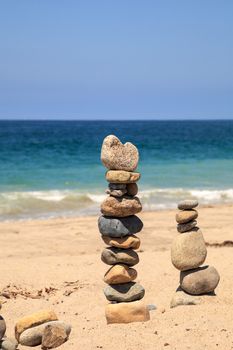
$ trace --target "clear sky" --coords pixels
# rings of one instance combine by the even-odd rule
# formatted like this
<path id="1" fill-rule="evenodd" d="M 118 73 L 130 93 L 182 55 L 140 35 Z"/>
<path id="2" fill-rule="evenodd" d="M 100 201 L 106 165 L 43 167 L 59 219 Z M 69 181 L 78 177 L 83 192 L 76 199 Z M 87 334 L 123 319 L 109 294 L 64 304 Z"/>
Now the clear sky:
<path id="1" fill-rule="evenodd" d="M 65 0 L 2 0 L 0 4 L 0 119 L 7 119 L 48 119 L 144 119 L 233 118 L 233 0 Z"/>

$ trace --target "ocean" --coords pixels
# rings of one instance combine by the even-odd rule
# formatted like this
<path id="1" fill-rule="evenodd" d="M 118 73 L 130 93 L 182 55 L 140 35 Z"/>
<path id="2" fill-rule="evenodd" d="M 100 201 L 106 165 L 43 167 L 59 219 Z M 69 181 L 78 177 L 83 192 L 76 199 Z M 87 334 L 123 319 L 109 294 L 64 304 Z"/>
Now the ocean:
<path id="1" fill-rule="evenodd" d="M 160 210 L 168 208 L 174 208 L 179 200 L 186 198 L 198 198 L 201 204 L 210 204 L 233 203 L 233 121 L 0 121 L 0 220 L 18 220 L 36 218 L 61 217 L 95 214 L 99 212 L 99 205 L 105 197 L 106 182 L 104 176 L 106 171 L 100 160 L 101 145 L 104 137 L 110 134 L 114 134 L 124 142 L 131 141 L 138 147 L 140 154 L 140 160 L 138 169 L 142 175 L 139 185 L 140 190 L 139 195 L 143 203 L 145 210 Z"/>

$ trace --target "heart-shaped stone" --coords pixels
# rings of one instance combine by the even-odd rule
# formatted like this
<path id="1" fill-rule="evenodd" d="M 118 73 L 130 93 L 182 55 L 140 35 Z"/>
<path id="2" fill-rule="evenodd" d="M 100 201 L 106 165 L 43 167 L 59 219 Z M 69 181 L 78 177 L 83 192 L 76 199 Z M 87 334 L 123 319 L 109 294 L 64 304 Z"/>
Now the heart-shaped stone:
<path id="1" fill-rule="evenodd" d="M 134 171 L 137 167 L 139 159 L 139 154 L 137 148 L 133 144 L 129 142 L 122 144 L 120 140 L 114 135 L 108 135 L 104 140 L 102 145 L 101 154 L 101 160 L 105 167 L 111 170 L 117 170 Z"/>

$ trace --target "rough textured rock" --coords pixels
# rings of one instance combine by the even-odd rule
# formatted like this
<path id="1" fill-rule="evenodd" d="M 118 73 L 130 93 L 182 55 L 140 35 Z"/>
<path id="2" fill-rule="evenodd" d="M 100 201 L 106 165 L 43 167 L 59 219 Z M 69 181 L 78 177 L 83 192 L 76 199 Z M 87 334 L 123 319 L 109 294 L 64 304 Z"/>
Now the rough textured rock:
<path id="1" fill-rule="evenodd" d="M 104 139 L 101 151 L 101 160 L 105 167 L 109 169 L 120 170 L 130 171 L 134 171 L 137 167 L 139 159 L 139 154 L 137 148 L 133 144 L 128 142 L 123 145 L 117 137 L 113 135 L 109 135 Z"/>
<path id="2" fill-rule="evenodd" d="M 15 339 L 11 338 L 5 338 L 0 341 L 0 349 L 3 350 L 16 350 L 18 347 L 18 343 Z"/>
<path id="3" fill-rule="evenodd" d="M 200 229 L 194 228 L 193 230 L 177 235 L 173 241 L 171 249 L 171 260 L 173 264 L 178 270 L 182 271 L 191 269 L 199 267 L 200 265 L 204 263 L 207 253 L 207 251 L 202 233 Z"/>
<path id="4" fill-rule="evenodd" d="M 127 184 L 126 190 L 127 188 L 127 194 L 130 196 L 136 196 L 138 192 L 138 187 L 136 183 L 130 183 L 132 184 Z"/>
<path id="5" fill-rule="evenodd" d="M 4 337 L 6 330 L 6 323 L 3 317 L 1 315 L 0 318 L 0 340 Z"/>
<path id="6" fill-rule="evenodd" d="M 107 264 L 109 265 L 113 265 L 121 263 L 129 266 L 133 266 L 137 264 L 139 262 L 139 258 L 137 253 L 134 250 L 130 249 L 122 249 L 111 247 L 112 248 L 107 248 L 103 250 L 101 257 L 102 261 Z"/>
<path id="7" fill-rule="evenodd" d="M 140 246 L 140 240 L 137 236 L 133 235 L 129 236 L 128 236 L 121 238 L 113 238 L 105 236 L 102 236 L 102 238 L 106 245 L 107 245 L 119 248 L 126 249 L 132 248 L 133 249 L 138 249 Z"/>
<path id="8" fill-rule="evenodd" d="M 55 325 L 50 324 L 45 327 L 42 338 L 42 348 L 43 350 L 56 348 L 57 347 L 61 345 L 67 341 L 69 336 L 68 335 L 64 326 L 56 324 L 57 325 Z"/>
<path id="9" fill-rule="evenodd" d="M 106 179 L 108 182 L 115 183 L 123 183 L 125 184 L 137 182 L 140 178 L 140 173 L 123 171 L 124 170 L 108 170 L 110 171 L 106 172 Z"/>
<path id="10" fill-rule="evenodd" d="M 196 200 L 182 200 L 184 201 L 180 201 L 178 204 L 178 209 L 183 210 L 187 210 L 192 209 L 198 206 L 198 201 Z"/>
<path id="11" fill-rule="evenodd" d="M 61 325 L 66 331 L 68 337 L 71 331 L 71 326 L 62 321 L 50 321 L 52 322 L 47 322 L 38 326 L 31 328 L 30 328 L 26 330 L 21 334 L 19 338 L 19 342 L 21 345 L 28 346 L 36 346 L 41 344 L 42 342 L 42 337 L 46 326 L 49 325 Z"/>
<path id="12" fill-rule="evenodd" d="M 137 233 L 141 231 L 143 227 L 143 224 L 141 220 L 136 216 L 131 216 L 123 218 L 119 218 L 100 216 L 98 221 L 98 225 L 100 233 L 104 236 L 114 237 L 115 238 L 119 238 Z"/>
<path id="13" fill-rule="evenodd" d="M 182 233 L 192 230 L 195 226 L 196 228 L 197 222 L 196 220 L 195 220 L 193 220 L 189 222 L 184 224 L 178 224 L 177 227 L 178 232 Z"/>
<path id="14" fill-rule="evenodd" d="M 182 224 L 186 223 L 195 219 L 198 217 L 198 212 L 196 210 L 192 209 L 190 210 L 183 210 L 177 213 L 176 215 L 176 219 L 177 223 Z"/>
<path id="15" fill-rule="evenodd" d="M 126 196 L 118 198 L 110 196 L 105 199 L 101 205 L 101 211 L 104 216 L 109 216 L 122 217 L 131 216 L 138 213 L 142 210 L 142 206 L 139 199 L 136 197 L 130 197 Z"/>
<path id="16" fill-rule="evenodd" d="M 106 297 L 109 301 L 124 302 L 131 302 L 133 301 L 142 299 L 144 297 L 145 291 L 143 287 L 140 284 L 132 282 L 128 282 L 130 283 L 118 284 L 108 286 L 104 289 L 104 293 Z"/>
<path id="17" fill-rule="evenodd" d="M 109 304 L 106 306 L 105 313 L 106 319 L 108 324 L 117 323 L 144 322 L 150 320 L 150 315 L 149 311 L 143 301 L 134 301 L 134 302 L 126 303 Z"/>
<path id="18" fill-rule="evenodd" d="M 199 268 L 187 271 L 184 271 L 180 273 L 180 285 L 183 290 L 190 294 L 197 295 L 205 294 L 207 293 L 214 292 L 214 291 L 218 284 L 220 279 L 219 273 L 218 272 L 214 267 L 210 266 L 205 266 L 203 267 L 199 267 Z"/>
<path id="19" fill-rule="evenodd" d="M 170 303 L 170 307 L 173 308 L 178 306 L 187 305 L 196 305 L 200 303 L 200 299 L 196 296 L 191 295 L 186 293 L 180 288 L 178 288 L 176 292 L 173 296 Z"/>
<path id="20" fill-rule="evenodd" d="M 41 324 L 49 321 L 53 321 L 57 320 L 57 317 L 55 313 L 51 310 L 42 310 L 40 311 L 35 313 L 24 317 L 19 320 L 18 321 L 15 326 L 15 336 L 18 341 L 19 341 L 19 337 L 22 332 L 29 328 L 37 326 Z"/>
<path id="21" fill-rule="evenodd" d="M 131 268 L 130 269 L 127 265 L 121 264 L 116 264 L 107 271 L 104 277 L 104 282 L 108 284 L 117 284 L 130 282 L 136 279 L 137 275 L 137 271 L 135 269 Z"/>

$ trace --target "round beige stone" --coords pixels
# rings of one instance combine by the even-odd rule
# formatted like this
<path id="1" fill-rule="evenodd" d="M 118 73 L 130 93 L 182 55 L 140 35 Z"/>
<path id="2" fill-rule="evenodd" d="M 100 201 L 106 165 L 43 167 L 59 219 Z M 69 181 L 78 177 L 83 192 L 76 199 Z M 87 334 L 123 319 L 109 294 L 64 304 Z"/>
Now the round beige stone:
<path id="1" fill-rule="evenodd" d="M 131 268 L 130 269 L 127 265 L 121 264 L 116 264 L 107 271 L 104 277 L 104 282 L 108 284 L 121 284 L 133 281 L 134 280 L 137 278 L 137 272 L 135 269 Z"/>
<path id="2" fill-rule="evenodd" d="M 193 210 L 183 210 L 177 213 L 176 216 L 176 220 L 178 224 L 183 224 L 196 219 L 198 216 L 198 212 L 196 210 L 192 209 Z"/>
<path id="3" fill-rule="evenodd" d="M 108 169 L 117 170 L 134 171 L 137 167 L 139 159 L 139 154 L 137 148 L 133 144 L 129 142 L 122 144 L 120 140 L 114 135 L 108 135 L 104 140 L 102 145 L 101 154 L 101 160 L 104 166 L 108 168 Z"/>
<path id="4" fill-rule="evenodd" d="M 140 178 L 140 173 L 134 172 L 130 172 L 122 170 L 110 170 L 106 172 L 105 176 L 107 181 L 111 183 L 125 183 L 123 184 L 133 183 L 137 182 Z"/>
<path id="5" fill-rule="evenodd" d="M 173 264 L 178 270 L 183 271 L 196 268 L 203 264 L 207 255 L 207 251 L 204 239 L 201 230 L 198 228 L 194 228 L 193 230 L 177 235 L 174 240 L 172 244 L 171 251 L 171 260 Z"/>
<path id="6" fill-rule="evenodd" d="M 125 249 L 130 249 L 128 248 L 134 249 L 138 249 L 140 246 L 140 240 L 137 236 L 133 235 L 129 236 L 128 236 L 121 238 L 114 238 L 106 236 L 102 236 L 102 238 L 106 245 L 111 245 L 109 246 Z"/>
<path id="7" fill-rule="evenodd" d="M 220 280 L 220 277 L 218 271 L 212 266 L 204 266 L 196 269 L 181 272 L 180 275 L 180 285 L 183 290 L 188 293 L 194 295 L 199 295 L 214 292 Z"/>
<path id="8" fill-rule="evenodd" d="M 104 200 L 104 201 L 101 206 L 101 211 L 103 215 L 113 217 L 125 217 L 133 215 L 138 213 L 142 210 L 142 206 L 138 197 L 133 197 L 133 198 L 126 196 L 118 198 L 110 196 Z"/>

